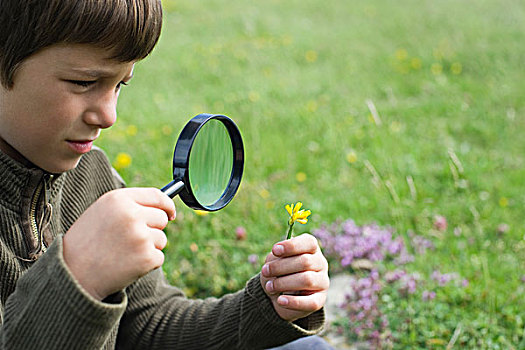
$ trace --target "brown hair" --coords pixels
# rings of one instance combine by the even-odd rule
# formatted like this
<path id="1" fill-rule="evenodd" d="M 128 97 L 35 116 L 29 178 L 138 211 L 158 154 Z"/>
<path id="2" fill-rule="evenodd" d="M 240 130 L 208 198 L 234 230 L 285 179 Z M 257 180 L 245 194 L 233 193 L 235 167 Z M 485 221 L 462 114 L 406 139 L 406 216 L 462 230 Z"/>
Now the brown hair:
<path id="1" fill-rule="evenodd" d="M 159 39 L 162 22 L 161 0 L 4 0 L 0 0 L 0 82 L 7 88 L 13 87 L 13 76 L 19 65 L 29 56 L 46 47 L 60 43 L 91 44 L 110 50 L 109 58 L 125 62 L 143 59 L 150 53 Z"/>

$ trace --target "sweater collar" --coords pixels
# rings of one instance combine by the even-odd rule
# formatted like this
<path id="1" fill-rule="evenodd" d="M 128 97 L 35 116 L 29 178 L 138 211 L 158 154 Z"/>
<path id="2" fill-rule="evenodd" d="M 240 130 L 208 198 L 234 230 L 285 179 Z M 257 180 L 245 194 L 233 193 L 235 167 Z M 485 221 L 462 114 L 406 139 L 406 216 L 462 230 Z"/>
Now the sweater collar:
<path id="1" fill-rule="evenodd" d="M 36 187 L 42 180 L 46 172 L 40 168 L 34 167 L 28 167 L 13 159 L 0 150 L 0 202 L 1 202 L 15 210 L 20 207 L 20 204 L 23 198 L 34 191 Z"/>

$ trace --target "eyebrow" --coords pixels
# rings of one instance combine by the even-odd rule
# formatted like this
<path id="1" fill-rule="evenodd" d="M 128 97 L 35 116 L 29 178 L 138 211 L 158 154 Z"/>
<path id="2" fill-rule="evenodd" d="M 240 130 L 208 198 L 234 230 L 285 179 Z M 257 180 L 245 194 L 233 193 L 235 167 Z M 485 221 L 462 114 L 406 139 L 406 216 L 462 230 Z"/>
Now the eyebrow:
<path id="1" fill-rule="evenodd" d="M 91 69 L 77 68 L 71 67 L 71 71 L 93 78 L 111 78 L 115 76 L 114 72 L 109 70 L 97 69 Z M 128 80 L 132 78 L 133 76 L 133 72 L 129 75 L 127 75 L 123 78 Z"/>

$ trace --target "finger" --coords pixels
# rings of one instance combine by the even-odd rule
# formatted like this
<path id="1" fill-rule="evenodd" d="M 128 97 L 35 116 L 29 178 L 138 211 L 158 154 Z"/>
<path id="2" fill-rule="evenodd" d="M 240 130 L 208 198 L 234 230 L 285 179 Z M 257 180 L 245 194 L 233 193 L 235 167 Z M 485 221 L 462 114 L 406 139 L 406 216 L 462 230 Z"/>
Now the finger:
<path id="1" fill-rule="evenodd" d="M 167 244 L 167 239 L 166 235 L 162 230 L 156 229 L 150 229 L 149 232 L 150 237 L 152 242 L 154 246 L 157 250 L 161 250 L 165 248 Z"/>
<path id="2" fill-rule="evenodd" d="M 274 253 L 269 253 L 266 258 L 265 261 L 265 263 L 267 263 L 274 260 L 279 259 L 279 258 L 274 255 L 272 254 Z"/>
<path id="3" fill-rule="evenodd" d="M 327 263 L 323 255 L 319 251 L 314 254 L 303 254 L 285 258 L 271 260 L 265 263 L 262 268 L 262 274 L 266 277 L 275 277 L 306 271 L 320 271 L 324 270 Z"/>
<path id="4" fill-rule="evenodd" d="M 157 208 L 165 211 L 169 219 L 170 220 L 174 220 L 176 216 L 176 212 L 175 205 L 172 199 L 158 189 L 154 188 L 128 188 L 129 193 L 132 195 L 134 200 L 139 204 L 143 206 Z"/>
<path id="5" fill-rule="evenodd" d="M 278 257 L 284 257 L 302 254 L 307 253 L 313 254 L 317 251 L 319 246 L 317 239 L 313 236 L 309 234 L 304 234 L 293 238 L 289 240 L 282 241 L 275 244 L 272 249 L 273 254 Z"/>
<path id="6" fill-rule="evenodd" d="M 284 292 L 305 291 L 316 291 L 327 290 L 329 286 L 329 280 L 327 274 L 323 272 L 306 271 L 273 279 L 266 282 L 265 288 L 268 293 L 272 294 Z"/>
<path id="7" fill-rule="evenodd" d="M 152 266 L 150 270 L 150 271 L 160 267 L 163 265 L 165 259 L 165 255 L 164 254 L 161 250 L 155 249 L 152 253 Z"/>
<path id="8" fill-rule="evenodd" d="M 145 222 L 148 227 L 162 230 L 168 225 L 169 219 L 166 212 L 157 208 L 149 207 L 141 207 L 140 212 L 141 217 Z"/>
<path id="9" fill-rule="evenodd" d="M 314 312 L 321 309 L 324 305 L 326 301 L 326 292 L 321 292 L 308 295 L 303 295 L 299 296 L 295 295 L 282 295 L 278 297 L 277 302 L 279 305 L 285 308 L 297 311 L 308 312 Z"/>

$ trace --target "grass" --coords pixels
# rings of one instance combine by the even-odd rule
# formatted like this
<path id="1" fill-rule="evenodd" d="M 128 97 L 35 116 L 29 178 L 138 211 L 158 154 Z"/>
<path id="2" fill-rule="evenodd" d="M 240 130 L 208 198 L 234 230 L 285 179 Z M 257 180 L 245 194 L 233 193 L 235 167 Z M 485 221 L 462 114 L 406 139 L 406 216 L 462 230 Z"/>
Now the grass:
<path id="1" fill-rule="evenodd" d="M 204 216 L 194 213 L 177 200 L 178 219 L 167 228 L 169 239 L 164 269 L 170 281 L 192 296 L 220 295 L 241 288 L 249 277 L 256 273 L 272 243 L 283 238 L 287 228 L 284 204 L 300 200 L 314 213 L 302 231 L 310 231 L 325 222 L 350 218 L 361 224 L 373 222 L 394 227 L 401 236 L 410 230 L 432 238 L 438 248 L 415 263 L 416 268 L 429 274 L 435 269 L 456 271 L 471 281 L 465 298 L 458 306 L 445 298 L 446 313 L 440 316 L 451 335 L 460 320 L 468 328 L 472 338 L 480 340 L 477 348 L 524 347 L 522 318 L 524 285 L 520 280 L 525 267 L 524 177 L 525 71 L 522 64 L 525 57 L 525 5 L 517 0 L 414 1 L 335 1 L 326 3 L 310 0 L 250 2 L 209 0 L 196 2 L 163 0 L 166 14 L 163 35 L 153 55 L 137 65 L 132 84 L 123 90 L 119 108 L 119 120 L 112 130 L 104 133 L 99 143 L 114 161 L 120 151 L 132 156 L 132 165 L 120 171 L 130 186 L 162 186 L 171 180 L 171 157 L 176 138 L 186 121 L 200 112 L 227 114 L 237 122 L 244 138 L 246 150 L 245 174 L 239 194 L 225 210 Z M 445 215 L 450 227 L 441 234 L 432 229 L 434 215 Z M 236 240 L 235 229 L 238 225 L 247 228 L 247 240 Z M 420 326 L 430 333 L 437 323 L 428 321 Z M 511 229 L 498 235 L 497 227 L 505 222 Z M 250 254 L 259 256 L 259 264 L 247 263 Z M 430 321 L 433 310 L 427 310 L 422 317 Z"/>

